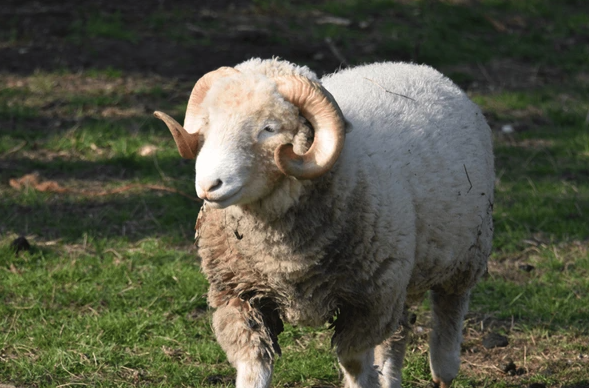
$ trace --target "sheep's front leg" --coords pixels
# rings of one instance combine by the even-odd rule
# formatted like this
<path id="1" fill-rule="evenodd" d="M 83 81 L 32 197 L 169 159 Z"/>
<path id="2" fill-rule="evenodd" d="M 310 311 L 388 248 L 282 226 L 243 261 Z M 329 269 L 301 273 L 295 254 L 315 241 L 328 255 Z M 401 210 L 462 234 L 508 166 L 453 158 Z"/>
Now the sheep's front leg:
<path id="1" fill-rule="evenodd" d="M 431 295 L 433 314 L 433 327 L 430 337 L 430 367 L 433 380 L 440 388 L 448 388 L 458 372 L 460 364 L 460 350 L 462 338 L 462 332 L 463 320 L 468 308 L 469 292 L 461 294 L 447 294 L 443 292 L 431 290 Z"/>
<path id="2" fill-rule="evenodd" d="M 380 387 L 378 367 L 374 365 L 375 357 L 374 347 L 385 339 L 390 332 L 387 323 L 380 321 L 378 316 L 365 311 L 356 311 L 349 309 L 342 309 L 334 324 L 335 332 L 332 342 L 336 347 L 339 363 L 343 372 L 345 388 L 371 388 Z"/>
<path id="3" fill-rule="evenodd" d="M 401 388 L 402 374 L 402 370 L 407 341 L 410 333 L 410 324 L 413 324 L 406 308 L 403 313 L 403 317 L 401 321 L 399 330 L 391 337 L 376 347 L 375 354 L 375 360 L 380 372 L 380 383 L 382 388 Z"/>
<path id="4" fill-rule="evenodd" d="M 338 352 L 338 359 L 344 375 L 345 388 L 369 388 L 378 387 L 379 385 L 377 372 L 374 366 L 374 349 L 370 349 L 360 352 Z"/>
<path id="5" fill-rule="evenodd" d="M 276 353 L 281 353 L 277 341 L 277 336 L 282 330 L 282 323 L 278 317 L 275 309 L 268 305 L 254 306 L 247 301 L 236 298 L 230 300 L 227 304 L 217 309 L 213 315 L 213 326 L 218 342 L 226 353 L 229 361 L 237 370 L 236 388 L 266 388 L 270 387 L 273 368 L 273 363 Z"/>
<path id="6" fill-rule="evenodd" d="M 345 388 L 372 388 L 381 386 L 379 375 L 381 365 L 375 366 L 375 347 L 383 342 L 394 333 L 402 317 L 404 309 L 405 294 L 389 292 L 384 296 L 395 295 L 395 300 L 382 299 L 382 295 L 375 295 L 372 299 L 373 304 L 380 308 L 370 308 L 346 305 L 342 306 L 333 325 L 335 330 L 332 342 L 336 349 L 340 365 L 344 374 Z M 377 361 L 382 361 L 383 356 L 381 348 L 377 348 Z"/>

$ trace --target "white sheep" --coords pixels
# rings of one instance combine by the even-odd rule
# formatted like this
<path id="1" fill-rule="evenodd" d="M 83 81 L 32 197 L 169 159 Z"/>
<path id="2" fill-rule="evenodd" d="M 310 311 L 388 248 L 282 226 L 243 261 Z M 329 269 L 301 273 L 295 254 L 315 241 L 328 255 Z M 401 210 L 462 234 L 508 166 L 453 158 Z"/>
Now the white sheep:
<path id="1" fill-rule="evenodd" d="M 331 322 L 334 329 L 333 339 L 346 387 L 399 387 L 406 340 L 406 306 L 417 303 L 431 289 L 433 328 L 430 338 L 430 365 L 433 382 L 447 388 L 458 373 L 462 324 L 471 289 L 486 270 L 486 261 L 491 249 L 494 176 L 491 133 L 481 112 L 455 84 L 430 67 L 403 63 L 379 63 L 347 69 L 318 80 L 313 72 L 285 61 L 252 59 L 232 68 L 222 68 L 202 76 L 191 93 L 184 127 L 162 112 L 155 112 L 170 128 L 182 157 L 196 159 L 196 191 L 205 202 L 197 221 L 197 241 L 203 269 L 210 283 L 208 301 L 214 309 L 213 325 L 218 341 L 237 370 L 236 387 L 269 388 L 282 322 L 315 326 Z"/>

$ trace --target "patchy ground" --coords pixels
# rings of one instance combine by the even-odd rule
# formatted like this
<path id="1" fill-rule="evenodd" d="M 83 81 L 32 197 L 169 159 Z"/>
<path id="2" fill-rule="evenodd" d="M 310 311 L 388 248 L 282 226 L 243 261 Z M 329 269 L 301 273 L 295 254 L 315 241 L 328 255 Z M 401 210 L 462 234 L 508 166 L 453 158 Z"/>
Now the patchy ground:
<path id="1" fill-rule="evenodd" d="M 0 11 L 0 300 L 0 382 L 22 387 L 82 385 L 97 386 L 224 386 L 233 382 L 233 372 L 213 340 L 203 297 L 207 287 L 198 270 L 191 245 L 193 223 L 199 204 L 193 196 L 192 165 L 179 159 L 166 130 L 150 114 L 160 108 L 182 118 L 189 90 L 201 75 L 220 66 L 233 65 L 254 56 L 276 56 L 307 65 L 322 75 L 346 66 L 379 60 L 410 60 L 436 66 L 466 90 L 483 109 L 495 134 L 497 175 L 495 252 L 489 264 L 489 275 L 474 292 L 465 330 L 461 372 L 455 387 L 589 387 L 589 227 L 585 219 L 589 213 L 589 136 L 587 132 L 589 105 L 589 4 L 585 0 L 463 1 L 339 1 L 271 0 L 23 1 L 5 0 Z M 276 387 L 339 387 L 338 373 L 329 344 L 330 332 L 290 328 L 281 337 L 285 354 L 276 367 Z M 407 356 L 405 378 L 408 386 L 428 386 L 427 339 L 429 316 L 424 305 L 416 310 L 418 318 Z M 508 346 L 488 349 L 482 344 L 490 333 L 506 337 Z M 32 245 L 15 256 L 10 244 L 20 234 Z"/>
<path id="2" fill-rule="evenodd" d="M 326 49 L 324 42 L 310 43 L 292 36 L 292 40 L 285 42 L 273 39 L 274 29 L 285 30 L 284 18 L 260 14 L 250 1 L 224 1 L 211 0 L 199 1 L 197 5 L 192 1 L 157 1 L 125 2 L 109 1 L 91 2 L 68 1 L 22 2 L 9 0 L 3 7 L 2 15 L 5 21 L 2 33 L 11 37 L 12 42 L 4 43 L 0 72 L 27 74 L 36 70 L 53 71 L 67 69 L 74 72 L 89 69 L 116 69 L 127 73 L 157 74 L 169 77 L 195 79 L 206 72 L 221 66 L 238 63 L 254 56 L 279 56 L 298 62 L 312 60 L 313 56 Z M 331 71 L 339 65 L 337 58 L 327 55 L 320 61 L 315 63 L 317 71 Z"/>

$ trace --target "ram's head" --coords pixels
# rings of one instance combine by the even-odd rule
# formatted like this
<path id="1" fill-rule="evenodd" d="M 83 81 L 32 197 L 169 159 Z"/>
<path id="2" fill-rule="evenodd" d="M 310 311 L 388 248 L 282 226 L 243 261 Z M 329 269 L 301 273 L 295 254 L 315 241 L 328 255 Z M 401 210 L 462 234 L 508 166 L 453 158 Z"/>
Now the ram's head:
<path id="1" fill-rule="evenodd" d="M 188 103 L 184 127 L 163 112 L 155 112 L 155 116 L 164 121 L 172 133 L 181 156 L 188 159 L 196 159 L 196 188 L 198 196 L 217 208 L 223 208 L 235 204 L 246 204 L 268 195 L 282 179 L 289 175 L 298 179 L 311 179 L 319 177 L 331 169 L 341 153 L 345 138 L 345 120 L 333 97 L 319 84 L 301 76 L 283 76 L 271 78 L 255 73 L 243 73 L 233 68 L 224 67 L 204 75 L 194 86 Z M 311 127 L 304 124 L 305 119 Z"/>

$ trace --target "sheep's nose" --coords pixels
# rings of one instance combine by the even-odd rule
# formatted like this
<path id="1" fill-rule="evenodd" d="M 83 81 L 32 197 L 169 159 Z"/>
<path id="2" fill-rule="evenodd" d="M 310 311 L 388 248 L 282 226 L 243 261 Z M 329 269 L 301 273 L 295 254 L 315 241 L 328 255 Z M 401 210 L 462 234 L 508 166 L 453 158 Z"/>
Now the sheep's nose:
<path id="1" fill-rule="evenodd" d="M 204 191 L 208 193 L 214 192 L 215 191 L 222 187 L 223 182 L 219 179 L 209 179 L 211 180 L 206 180 L 203 182 L 201 182 L 201 186 Z"/>

